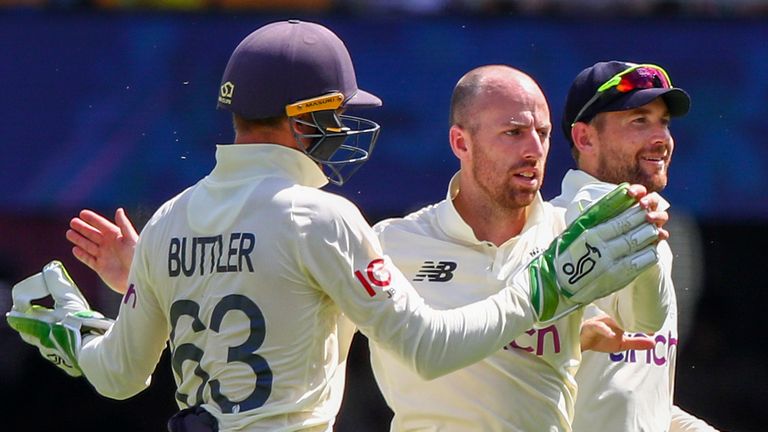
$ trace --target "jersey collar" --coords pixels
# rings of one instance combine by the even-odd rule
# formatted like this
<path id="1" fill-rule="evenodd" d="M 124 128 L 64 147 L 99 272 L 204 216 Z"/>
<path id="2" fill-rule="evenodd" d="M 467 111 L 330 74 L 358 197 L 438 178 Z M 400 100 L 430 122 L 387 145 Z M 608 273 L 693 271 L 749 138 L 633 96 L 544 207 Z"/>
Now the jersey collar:
<path id="1" fill-rule="evenodd" d="M 452 178 L 450 182 L 445 200 L 438 204 L 437 211 L 437 216 L 438 222 L 442 230 L 449 236 L 468 243 L 477 244 L 485 244 L 485 241 L 478 240 L 472 229 L 464 220 L 460 215 L 454 206 L 453 201 L 460 189 L 460 177 L 458 171 Z M 539 192 L 534 199 L 528 209 L 526 222 L 520 235 L 508 240 L 502 246 L 517 239 L 521 235 L 525 233 L 530 229 L 534 227 L 545 219 L 544 204 Z"/>
<path id="2" fill-rule="evenodd" d="M 588 184 L 595 183 L 603 183 L 591 175 L 583 171 L 575 169 L 569 169 L 563 178 L 561 185 L 561 195 L 556 198 L 557 202 L 561 201 L 565 204 L 562 205 L 564 208 L 566 204 L 571 202 L 582 187 Z"/>
<path id="3" fill-rule="evenodd" d="M 255 177 L 276 176 L 288 178 L 303 186 L 319 188 L 327 184 L 328 180 L 318 165 L 300 151 L 280 145 L 279 144 L 229 144 L 217 145 L 216 154 L 216 165 L 209 176 L 210 180 L 220 182 L 230 182 L 245 181 Z"/>
<path id="4" fill-rule="evenodd" d="M 561 185 L 561 194 L 550 201 L 555 206 L 565 208 L 570 207 L 572 203 L 578 199 L 585 201 L 579 206 L 585 206 L 602 196 L 616 186 L 614 183 L 607 183 L 600 180 L 584 171 L 576 169 L 569 169 L 563 178 Z M 660 210 L 667 210 L 670 206 L 669 202 L 659 195 L 659 204 L 657 208 Z M 585 200 L 585 196 L 590 198 Z"/>

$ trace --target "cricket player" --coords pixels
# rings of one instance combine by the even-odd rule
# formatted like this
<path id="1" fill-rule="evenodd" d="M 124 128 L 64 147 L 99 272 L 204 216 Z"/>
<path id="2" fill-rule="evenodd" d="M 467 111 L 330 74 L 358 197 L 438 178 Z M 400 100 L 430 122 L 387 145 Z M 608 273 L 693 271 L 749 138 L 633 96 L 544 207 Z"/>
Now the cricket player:
<path id="1" fill-rule="evenodd" d="M 380 127 L 370 120 L 341 114 L 344 110 L 381 105 L 379 98 L 358 88 L 351 60 L 342 41 L 325 26 L 293 20 L 269 24 L 248 35 L 235 49 L 223 74 L 218 107 L 233 113 L 235 143 L 217 146 L 215 166 L 210 174 L 160 207 L 138 236 L 127 277 L 110 273 L 109 286 L 125 294 L 115 323 L 104 327 L 58 262 L 14 287 L 14 308 L 8 318 L 10 324 L 45 357 L 72 375 L 84 375 L 100 394 L 121 400 L 146 389 L 165 345 L 169 344 L 180 412 L 169 421 L 169 431 L 331 431 L 341 403 L 347 353 L 355 327 L 426 380 L 440 376 L 473 363 L 496 351 L 537 323 L 541 325 L 626 285 L 645 269 L 656 264 L 655 243 L 669 234 L 656 226 L 652 202 L 642 186 L 621 187 L 579 218 L 579 222 L 551 243 L 547 251 L 509 277 L 481 300 L 445 311 L 429 307 L 384 252 L 375 233 L 351 201 L 318 189 L 330 181 L 341 185 L 369 156 Z M 117 244 L 101 229 L 77 218 L 69 235 L 93 269 L 116 268 L 101 260 Z M 53 310 L 31 307 L 29 300 L 47 292 L 56 300 Z M 591 266 L 576 279 L 566 269 L 586 258 Z M 539 183 L 538 175 L 521 182 Z"/>
<path id="2" fill-rule="evenodd" d="M 614 188 L 616 184 L 627 181 L 642 184 L 651 192 L 660 192 L 666 185 L 674 143 L 669 127 L 671 118 L 685 115 L 689 111 L 690 98 L 684 90 L 674 87 L 666 71 L 657 65 L 611 61 L 597 63 L 580 72 L 570 86 L 561 127 L 570 144 L 578 169 L 570 170 L 562 181 L 562 193 L 550 202 L 555 206 L 566 209 L 566 222 L 579 214 L 581 210 Z M 573 427 L 575 432 L 594 431 L 597 424 L 605 431 L 714 431 L 712 427 L 673 405 L 675 363 L 678 342 L 676 298 L 671 275 L 672 254 L 667 241 L 659 243 L 660 264 L 640 275 L 632 284 L 639 290 L 662 287 L 667 296 L 668 312 L 661 328 L 649 336 L 653 345 L 649 350 L 624 350 L 611 353 L 585 352 L 577 374 L 578 396 Z M 623 301 L 618 293 L 599 300 L 586 308 L 584 328 L 595 326 L 594 317 L 600 317 L 616 303 Z M 621 328 L 635 328 L 634 317 L 621 314 L 616 318 L 615 325 Z M 596 327 L 608 330 L 603 322 Z"/>
<path id="3" fill-rule="evenodd" d="M 460 162 L 460 169 L 450 182 L 446 199 L 402 218 L 386 220 L 374 225 L 383 248 L 427 302 L 437 308 L 448 309 L 481 299 L 503 287 L 506 278 L 528 265 L 565 227 L 562 212 L 542 200 L 539 190 L 543 180 L 551 130 L 550 111 L 543 92 L 531 77 L 509 66 L 491 65 L 472 70 L 459 80 L 452 96 L 449 134 L 451 149 Z M 521 335 L 507 341 L 503 348 L 477 363 L 434 380 L 424 380 L 374 339 L 370 341 L 371 361 L 376 379 L 388 404 L 394 412 L 391 431 L 570 431 L 576 395 L 575 373 L 580 357 L 580 328 L 582 315 L 580 311 L 543 326 L 530 327 Z M 666 315 L 666 286 L 656 286 L 642 292 L 632 292 L 625 311 L 614 307 L 605 309 L 613 315 L 630 314 L 637 317 L 635 331 L 657 331 Z M 576 280 L 591 269 L 587 255 L 575 266 L 563 270 Z"/>

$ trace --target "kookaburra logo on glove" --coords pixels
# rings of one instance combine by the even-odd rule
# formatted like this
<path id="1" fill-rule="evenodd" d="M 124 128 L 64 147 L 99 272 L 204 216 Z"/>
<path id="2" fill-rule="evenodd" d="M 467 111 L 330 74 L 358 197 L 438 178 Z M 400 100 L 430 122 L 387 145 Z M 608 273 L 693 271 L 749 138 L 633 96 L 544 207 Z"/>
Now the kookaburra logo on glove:
<path id="1" fill-rule="evenodd" d="M 562 271 L 569 276 L 568 281 L 570 284 L 574 284 L 593 270 L 596 265 L 596 260 L 591 257 L 595 254 L 599 259 L 602 255 L 599 249 L 590 245 L 591 244 L 585 242 L 585 246 L 586 250 L 585 254 L 578 258 L 578 260 L 575 267 L 571 262 L 563 264 Z"/>
<path id="2" fill-rule="evenodd" d="M 47 354 L 45 357 L 54 364 L 58 366 L 62 366 L 66 368 L 74 368 L 75 366 L 72 362 L 68 362 L 60 355 L 53 353 L 51 354 Z"/>

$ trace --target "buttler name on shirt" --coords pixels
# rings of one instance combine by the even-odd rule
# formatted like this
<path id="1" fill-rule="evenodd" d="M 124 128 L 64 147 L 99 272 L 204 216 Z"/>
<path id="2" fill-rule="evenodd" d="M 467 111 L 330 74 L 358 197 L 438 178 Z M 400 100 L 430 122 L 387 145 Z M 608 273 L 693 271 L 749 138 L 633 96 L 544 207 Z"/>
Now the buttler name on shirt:
<path id="1" fill-rule="evenodd" d="M 168 251 L 168 271 L 170 277 L 176 277 L 181 275 L 190 276 L 197 274 L 202 275 L 206 273 L 224 273 L 231 272 L 254 271 L 251 256 L 256 243 L 256 239 L 254 233 L 232 233 L 228 235 L 220 234 L 215 236 L 171 238 Z"/>

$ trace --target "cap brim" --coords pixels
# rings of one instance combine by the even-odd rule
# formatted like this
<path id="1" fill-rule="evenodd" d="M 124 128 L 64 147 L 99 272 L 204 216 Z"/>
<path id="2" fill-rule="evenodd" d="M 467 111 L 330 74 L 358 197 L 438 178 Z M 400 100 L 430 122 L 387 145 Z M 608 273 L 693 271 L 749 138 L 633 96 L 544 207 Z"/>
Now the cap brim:
<path id="1" fill-rule="evenodd" d="M 343 105 L 346 108 L 355 108 L 378 107 L 382 105 L 381 99 L 374 95 L 368 92 L 358 88 L 357 92 L 347 99 Z"/>
<path id="2" fill-rule="evenodd" d="M 690 97 L 684 90 L 677 88 L 670 88 L 666 89 L 660 88 L 652 88 L 635 91 L 623 97 L 621 97 L 609 104 L 599 109 L 599 112 L 612 111 L 623 111 L 636 108 L 648 104 L 658 97 L 662 97 L 672 117 L 682 116 L 688 113 L 690 106 Z"/>

